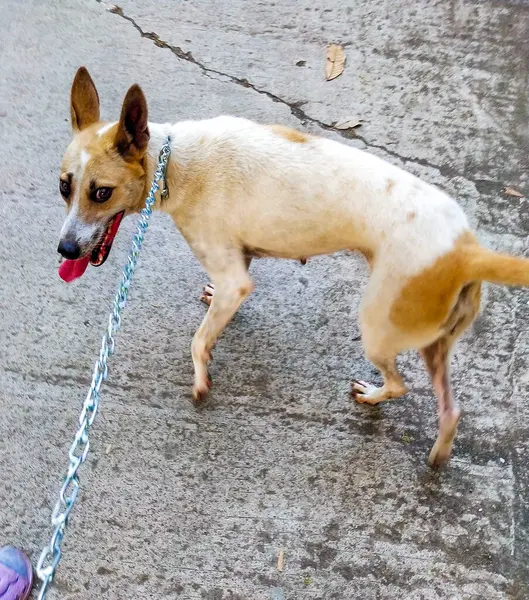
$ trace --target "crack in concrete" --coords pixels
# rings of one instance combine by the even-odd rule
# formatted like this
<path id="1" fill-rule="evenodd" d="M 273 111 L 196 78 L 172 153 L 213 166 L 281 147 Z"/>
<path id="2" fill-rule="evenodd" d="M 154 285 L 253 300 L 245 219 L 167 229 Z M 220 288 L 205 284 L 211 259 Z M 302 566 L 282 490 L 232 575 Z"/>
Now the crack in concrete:
<path id="1" fill-rule="evenodd" d="M 515 396 L 519 396 L 519 392 L 515 376 L 516 366 L 515 364 L 519 354 L 519 350 L 522 338 L 526 335 L 523 327 L 516 327 L 520 321 L 519 316 L 521 298 L 519 293 L 515 293 L 515 300 L 511 308 L 511 318 L 517 330 L 513 343 L 511 355 L 507 369 L 507 373 L 506 378 L 508 382 L 509 390 L 509 403 L 513 403 Z M 519 403 L 514 401 L 517 418 L 515 422 L 520 423 L 519 414 Z M 522 255 L 523 257 L 525 254 L 525 247 Z"/>
<path id="2" fill-rule="evenodd" d="M 409 163 L 434 169 L 441 175 L 449 179 L 460 177 L 474 184 L 479 193 L 499 193 L 503 188 L 502 184 L 492 180 L 482 179 L 473 179 L 450 165 L 438 165 L 422 158 L 405 156 L 381 144 L 376 144 L 367 140 L 354 129 L 348 130 L 341 130 L 310 115 L 301 108 L 306 102 L 301 101 L 291 102 L 265 89 L 258 87 L 247 79 L 235 76 L 207 66 L 196 59 L 190 51 L 185 51 L 181 47 L 172 45 L 162 39 L 154 32 L 144 31 L 134 18 L 126 14 L 120 6 L 107 4 L 104 0 L 95 0 L 106 7 L 108 11 L 119 16 L 130 23 L 138 32 L 142 38 L 150 39 L 158 47 L 170 50 L 177 58 L 193 64 L 206 76 L 213 79 L 212 75 L 216 75 L 237 85 L 253 91 L 289 108 L 291 113 L 303 125 L 310 123 L 324 130 L 333 132 L 347 139 L 360 141 L 368 148 L 379 150 L 405 164 Z"/>

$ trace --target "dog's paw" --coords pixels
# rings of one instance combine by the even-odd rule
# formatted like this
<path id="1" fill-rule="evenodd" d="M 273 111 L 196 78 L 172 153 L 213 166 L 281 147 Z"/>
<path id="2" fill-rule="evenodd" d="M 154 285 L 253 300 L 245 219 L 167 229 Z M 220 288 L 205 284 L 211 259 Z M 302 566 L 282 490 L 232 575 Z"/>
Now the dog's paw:
<path id="1" fill-rule="evenodd" d="M 449 461 L 451 454 L 452 444 L 446 445 L 441 445 L 436 442 L 430 453 L 428 460 L 428 464 L 431 468 L 436 469 L 440 468 Z"/>
<path id="2" fill-rule="evenodd" d="M 193 390 L 193 399 L 195 404 L 198 405 L 202 404 L 207 396 L 212 385 L 212 381 L 210 375 L 203 381 L 199 383 L 194 385 Z"/>
<path id="3" fill-rule="evenodd" d="M 202 302 L 208 306 L 210 306 L 214 293 L 214 285 L 210 283 L 208 283 L 203 289 L 202 296 L 201 294 L 200 301 Z"/>
<path id="4" fill-rule="evenodd" d="M 359 403 L 376 404 L 381 401 L 380 394 L 380 388 L 364 381 L 354 380 L 351 384 L 351 396 Z"/>
<path id="5" fill-rule="evenodd" d="M 429 466 L 433 468 L 438 468 L 449 461 L 452 451 L 453 443 L 457 432 L 457 428 L 461 417 L 461 411 L 456 407 L 451 410 L 448 414 L 444 414 L 440 422 L 440 431 L 437 439 L 430 453 L 428 461 Z"/>

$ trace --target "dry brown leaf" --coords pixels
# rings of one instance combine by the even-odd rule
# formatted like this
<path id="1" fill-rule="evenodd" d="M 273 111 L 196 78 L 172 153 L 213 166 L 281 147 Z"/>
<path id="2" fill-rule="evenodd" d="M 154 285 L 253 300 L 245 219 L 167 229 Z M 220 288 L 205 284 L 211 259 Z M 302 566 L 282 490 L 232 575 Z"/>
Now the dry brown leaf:
<path id="1" fill-rule="evenodd" d="M 345 54 L 343 46 L 338 44 L 330 44 L 327 48 L 325 71 L 325 76 L 327 81 L 334 79 L 343 73 L 345 62 Z"/>
<path id="2" fill-rule="evenodd" d="M 519 198 L 523 198 L 526 197 L 522 193 L 515 189 L 511 187 L 505 187 L 503 191 L 504 194 L 510 196 Z"/>
<path id="3" fill-rule="evenodd" d="M 334 124 L 335 129 L 344 130 L 351 129 L 362 125 L 362 119 L 356 116 L 348 116 L 341 119 Z"/>
<path id="4" fill-rule="evenodd" d="M 284 552 L 282 548 L 278 553 L 277 566 L 278 571 L 283 572 L 284 568 Z"/>

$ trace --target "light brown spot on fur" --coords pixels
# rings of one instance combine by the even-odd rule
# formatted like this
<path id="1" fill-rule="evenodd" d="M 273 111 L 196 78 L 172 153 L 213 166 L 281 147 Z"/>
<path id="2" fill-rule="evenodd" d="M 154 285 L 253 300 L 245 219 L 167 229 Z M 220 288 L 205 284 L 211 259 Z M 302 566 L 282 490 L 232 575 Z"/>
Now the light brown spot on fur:
<path id="1" fill-rule="evenodd" d="M 407 217 L 407 221 L 410 222 L 411 222 L 416 219 L 416 213 L 417 212 L 413 211 L 409 213 L 408 213 Z"/>
<path id="2" fill-rule="evenodd" d="M 390 310 L 390 319 L 398 327 L 408 332 L 421 331 L 430 328 L 440 328 L 447 320 L 456 303 L 463 286 L 469 282 L 465 280 L 467 275 L 465 246 L 476 244 L 475 236 L 468 230 L 457 239 L 452 250 L 437 259 L 435 263 L 408 281 L 393 304 Z"/>
<path id="3" fill-rule="evenodd" d="M 280 125 L 272 125 L 268 127 L 277 135 L 289 141 L 296 143 L 305 143 L 309 141 L 310 136 L 296 130 Z"/>
<path id="4" fill-rule="evenodd" d="M 388 195 L 391 194 L 396 184 L 396 183 L 394 180 L 390 179 L 388 179 L 386 186 L 386 192 Z"/>

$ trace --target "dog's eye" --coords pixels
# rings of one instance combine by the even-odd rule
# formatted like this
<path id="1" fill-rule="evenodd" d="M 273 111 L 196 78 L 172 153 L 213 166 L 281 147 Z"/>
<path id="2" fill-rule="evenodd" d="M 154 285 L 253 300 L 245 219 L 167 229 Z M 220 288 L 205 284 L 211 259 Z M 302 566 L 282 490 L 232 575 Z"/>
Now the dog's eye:
<path id="1" fill-rule="evenodd" d="M 93 200 L 96 202 L 104 202 L 108 200 L 109 200 L 112 195 L 113 191 L 113 188 L 107 187 L 101 187 L 96 189 L 93 195 Z"/>
<path id="2" fill-rule="evenodd" d="M 61 179 L 60 181 L 60 185 L 59 186 L 61 195 L 65 198 L 69 198 L 71 191 L 71 186 L 69 182 Z"/>

